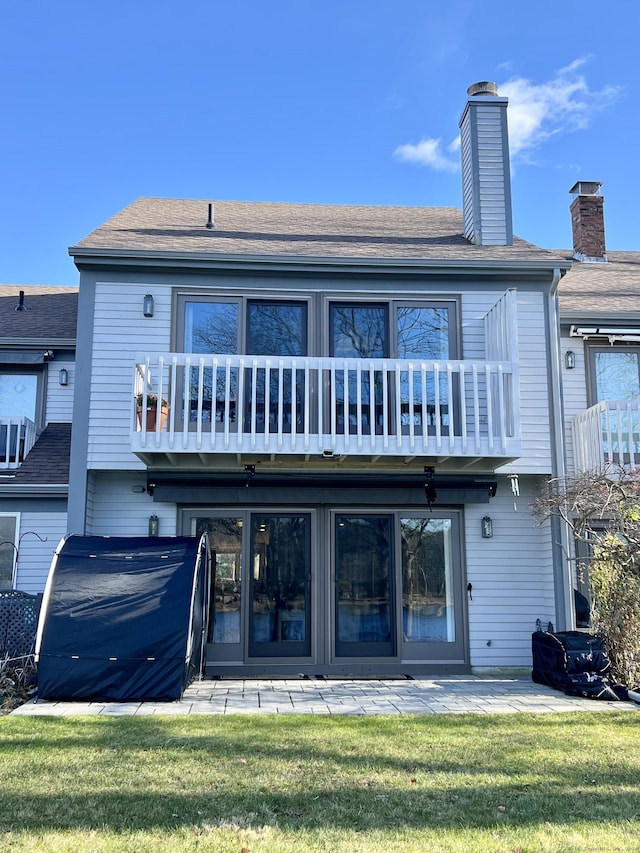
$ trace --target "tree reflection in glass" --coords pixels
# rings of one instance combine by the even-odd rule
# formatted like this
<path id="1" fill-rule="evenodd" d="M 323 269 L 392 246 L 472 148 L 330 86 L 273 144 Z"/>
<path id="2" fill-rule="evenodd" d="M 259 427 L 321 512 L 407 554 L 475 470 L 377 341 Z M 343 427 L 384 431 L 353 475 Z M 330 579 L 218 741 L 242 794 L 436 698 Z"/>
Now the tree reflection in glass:
<path id="1" fill-rule="evenodd" d="M 452 583 L 451 520 L 444 518 L 401 518 L 403 621 L 404 640 L 410 642 L 455 642 L 455 626 Z"/>

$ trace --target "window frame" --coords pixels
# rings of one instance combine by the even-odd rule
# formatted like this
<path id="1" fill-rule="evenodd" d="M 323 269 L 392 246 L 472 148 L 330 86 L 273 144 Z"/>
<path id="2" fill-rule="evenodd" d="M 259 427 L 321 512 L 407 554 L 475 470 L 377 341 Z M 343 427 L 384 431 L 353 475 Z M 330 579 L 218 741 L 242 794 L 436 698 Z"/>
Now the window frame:
<path id="1" fill-rule="evenodd" d="M 636 353 L 638 358 L 638 379 L 640 387 L 640 345 L 633 345 L 627 342 L 615 342 L 611 344 L 600 341 L 590 341 L 586 343 L 586 371 L 587 399 L 588 407 L 594 406 L 599 402 L 605 402 L 598 399 L 597 386 L 597 374 L 595 362 L 597 353 L 609 353 L 614 351 L 623 352 Z"/>
<path id="2" fill-rule="evenodd" d="M 35 401 L 35 409 L 33 422 L 35 425 L 37 432 L 41 431 L 44 422 L 46 387 L 46 365 L 41 365 L 27 364 L 23 365 L 15 364 L 2 364 L 0 358 L 0 375 L 5 376 L 34 376 L 36 380 Z M 11 417 L 28 417 L 27 415 Z"/>
<path id="3" fill-rule="evenodd" d="M 13 544 L 11 572 L 11 576 L 9 580 L 10 586 L 4 586 L 0 575 L 0 589 L 16 589 L 18 560 L 20 526 L 21 512 L 8 512 L 0 511 L 0 518 L 14 518 L 14 537 L 12 542 L 10 539 L 0 539 L 4 544 Z"/>
<path id="4" fill-rule="evenodd" d="M 307 353 L 311 354 L 314 349 L 313 331 L 310 319 L 313 314 L 313 294 L 302 294 L 298 292 L 282 293 L 266 296 L 256 291 L 232 294 L 223 292 L 215 293 L 207 293 L 184 291 L 179 291 L 174 294 L 175 309 L 172 330 L 172 345 L 175 352 L 185 352 L 185 305 L 190 302 L 215 303 L 232 303 L 238 305 L 237 354 L 248 355 L 248 307 L 251 302 L 268 305 L 287 304 L 291 305 L 300 304 L 305 305 L 304 331 Z"/>
<path id="5" fill-rule="evenodd" d="M 437 294 L 424 298 L 411 295 L 401 296 L 377 296 L 358 294 L 345 294 L 323 293 L 322 325 L 322 344 L 317 355 L 330 357 L 333 348 L 332 337 L 331 308 L 335 305 L 373 306 L 382 305 L 388 307 L 386 320 L 388 353 L 385 358 L 398 358 L 398 333 L 397 312 L 398 308 L 446 308 L 450 311 L 448 332 L 449 354 L 446 360 L 462 360 L 461 311 L 461 296 L 445 297 Z"/>

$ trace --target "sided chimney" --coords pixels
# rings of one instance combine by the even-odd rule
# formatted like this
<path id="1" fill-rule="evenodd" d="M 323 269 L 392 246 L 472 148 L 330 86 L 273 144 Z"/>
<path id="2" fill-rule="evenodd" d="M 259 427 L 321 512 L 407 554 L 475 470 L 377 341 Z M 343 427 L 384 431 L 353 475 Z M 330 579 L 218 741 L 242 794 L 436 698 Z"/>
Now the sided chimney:
<path id="1" fill-rule="evenodd" d="M 600 194 L 601 182 L 593 182 L 579 181 L 569 190 L 575 197 L 570 206 L 573 238 L 573 256 L 575 260 L 588 263 L 607 263 L 605 241 L 604 216 L 603 210 L 604 198 Z"/>
<path id="2" fill-rule="evenodd" d="M 513 242 L 510 168 L 509 157 L 507 117 L 508 98 L 498 97 L 498 86 L 491 82 L 478 82 L 467 89 L 468 101 L 460 121 L 463 193 L 464 237 L 476 245 L 510 246 Z"/>

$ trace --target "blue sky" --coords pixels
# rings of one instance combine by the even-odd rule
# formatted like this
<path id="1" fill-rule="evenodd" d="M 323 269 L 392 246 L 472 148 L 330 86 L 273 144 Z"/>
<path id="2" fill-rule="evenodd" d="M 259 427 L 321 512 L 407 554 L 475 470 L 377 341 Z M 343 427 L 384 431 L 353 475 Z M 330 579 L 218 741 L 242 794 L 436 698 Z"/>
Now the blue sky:
<path id="1" fill-rule="evenodd" d="M 112 0 L 100 4 L 77 0 L 3 3 L 0 13 L 0 86 L 2 129 L 0 136 L 0 282 L 15 284 L 77 284 L 77 274 L 66 249 L 138 196 L 347 204 L 462 206 L 457 129 L 469 84 L 491 79 L 508 98 L 512 165 L 514 232 L 546 248 L 571 247 L 570 189 L 576 180 L 603 181 L 607 249 L 640 250 L 638 206 L 640 86 L 637 37 L 640 7 L 630 1 L 560 0 L 531 4 L 486 0 L 321 0 L 207 0 Z"/>

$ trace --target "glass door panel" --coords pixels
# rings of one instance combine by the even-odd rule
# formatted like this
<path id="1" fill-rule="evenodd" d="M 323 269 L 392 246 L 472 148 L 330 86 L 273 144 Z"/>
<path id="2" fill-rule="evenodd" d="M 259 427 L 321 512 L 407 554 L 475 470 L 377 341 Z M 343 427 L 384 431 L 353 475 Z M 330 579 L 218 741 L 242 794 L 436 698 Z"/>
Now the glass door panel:
<path id="1" fill-rule="evenodd" d="M 468 660 L 464 580 L 461 543 L 460 516 L 458 512 L 435 511 L 431 513 L 402 514 L 399 518 L 401 577 L 402 659 L 407 660 L 434 662 L 447 660 L 464 662 Z"/>
<path id="2" fill-rule="evenodd" d="M 330 353 L 332 357 L 361 359 L 384 358 L 389 357 L 388 305 L 362 304 L 333 304 L 330 308 Z M 382 432 L 383 381 L 381 371 L 374 371 L 373 384 L 368 370 L 358 375 L 355 370 L 336 371 L 335 403 L 336 432 L 343 433 L 347 430 L 351 435 L 359 432 L 370 435 L 372 428 L 377 434 Z"/>
<path id="3" fill-rule="evenodd" d="M 443 518 L 401 518 L 402 580 L 403 610 L 403 634 L 405 642 L 454 642 L 456 638 L 453 586 L 453 574 L 451 540 L 451 520 Z"/>
<path id="4" fill-rule="evenodd" d="M 239 318 L 239 303 L 230 301 L 208 301 L 204 302 L 186 301 L 184 305 L 184 353 L 233 355 L 238 353 Z M 205 368 L 202 375 L 198 367 L 191 367 L 189 378 L 188 401 L 189 421 L 194 422 L 198 420 L 200 390 L 202 390 L 202 421 L 221 424 L 224 419 L 227 403 L 231 422 L 235 422 L 238 380 L 237 369 L 233 368 L 230 372 L 228 384 L 224 367 L 220 366 L 215 377 L 213 368 Z"/>
<path id="5" fill-rule="evenodd" d="M 247 369 L 246 395 L 247 405 L 245 431 L 251 431 L 251 411 L 253 395 L 253 384 L 255 380 L 255 416 L 257 432 L 291 432 L 294 418 L 297 431 L 302 431 L 305 393 L 303 370 L 279 369 L 275 358 L 268 377 L 266 369 L 259 369 L 254 375 L 251 369 Z M 307 304 L 301 303 L 250 301 L 247 306 L 247 353 L 255 355 L 296 357 L 307 355 Z"/>
<path id="6" fill-rule="evenodd" d="M 252 514 L 251 521 L 250 604 L 249 656 L 287 657 L 309 656 L 311 651 L 310 626 L 310 515 L 280 515 Z"/>
<path id="7" fill-rule="evenodd" d="M 393 565 L 393 517 L 388 515 L 339 515 L 335 518 L 335 656 L 395 656 L 395 635 Z"/>
<path id="8" fill-rule="evenodd" d="M 191 519 L 191 535 L 200 537 L 204 532 L 208 533 L 212 563 L 212 588 L 208 641 L 218 647 L 214 655 L 225 658 L 229 655 L 236 658 L 240 657 L 242 600 L 242 545 L 244 521 L 242 517 L 230 517 L 197 517 Z"/>
<path id="9" fill-rule="evenodd" d="M 447 361 L 451 356 L 454 327 L 450 320 L 450 308 L 446 306 L 405 306 L 396 307 L 397 356 L 401 359 L 425 359 L 436 361 Z M 447 375 L 443 371 L 438 380 L 438 393 L 436 397 L 436 381 L 431 373 L 427 376 L 424 389 L 420 374 L 414 375 L 412 394 L 409 388 L 409 379 L 403 375 L 401 393 L 401 426 L 407 431 L 412 422 L 416 432 L 424 427 L 434 431 L 438 419 L 442 433 L 447 434 L 450 424 L 450 405 Z M 426 397 L 426 425 L 424 422 L 423 393 Z"/>

